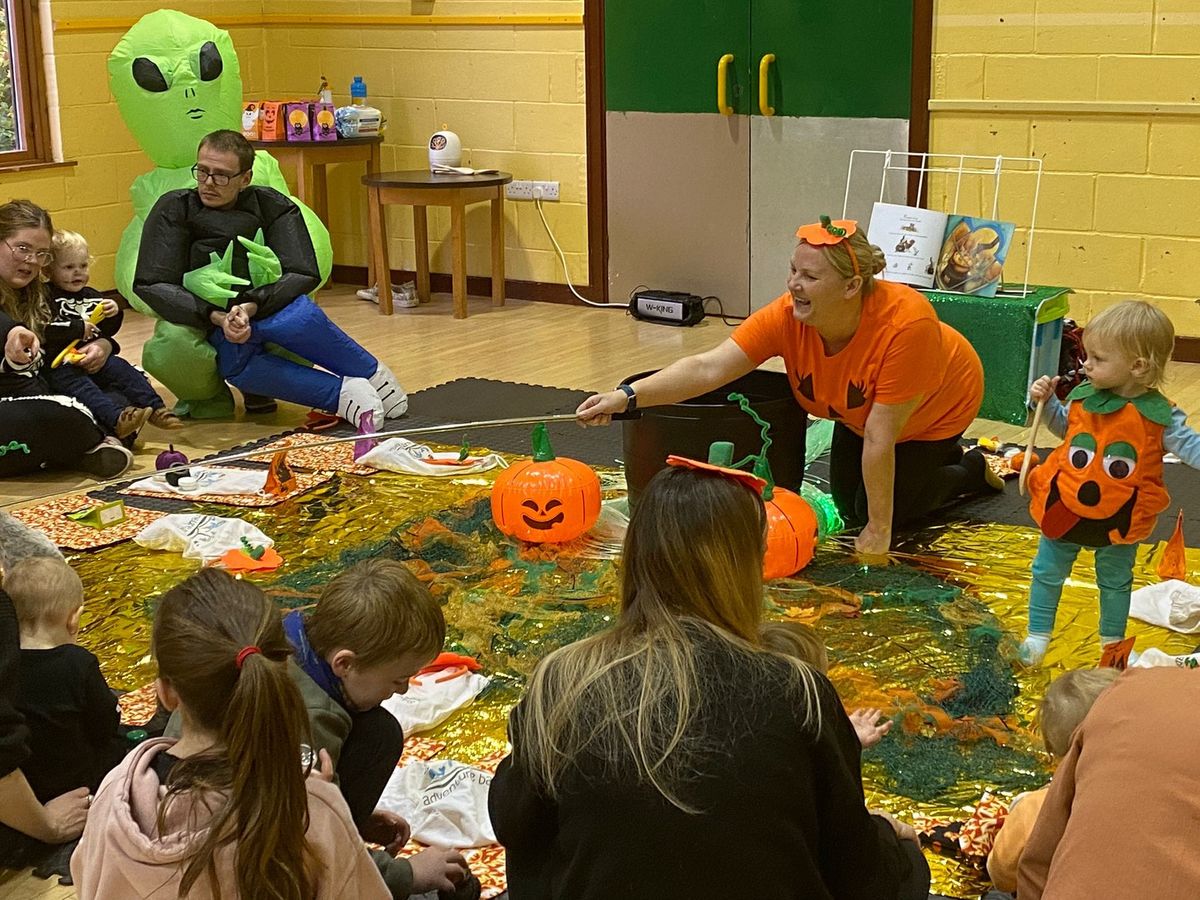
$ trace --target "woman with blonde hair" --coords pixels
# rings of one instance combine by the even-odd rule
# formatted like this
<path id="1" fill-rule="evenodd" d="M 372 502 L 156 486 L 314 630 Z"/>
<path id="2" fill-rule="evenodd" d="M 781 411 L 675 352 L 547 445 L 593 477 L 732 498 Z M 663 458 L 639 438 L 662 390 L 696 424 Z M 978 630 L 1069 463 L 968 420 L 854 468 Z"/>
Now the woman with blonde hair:
<path id="1" fill-rule="evenodd" d="M 612 629 L 553 652 L 539 665 L 510 720 L 511 756 L 501 763 L 490 789 L 489 808 L 497 836 L 505 846 L 512 900 L 644 898 L 702 900 L 754 894 L 776 898 L 925 898 L 929 875 L 910 827 L 868 813 L 864 802 L 858 740 L 830 682 L 806 664 L 760 646 L 765 511 L 759 494 L 730 477 L 672 466 L 652 478 L 632 515 L 623 553 L 620 616 Z"/>
<path id="2" fill-rule="evenodd" d="M 794 397 L 804 413 L 835 421 L 830 467 L 831 492 L 846 523 L 862 529 L 855 543 L 861 554 L 886 554 L 895 529 L 918 520 L 962 494 L 1003 489 L 978 450 L 963 454 L 959 440 L 982 406 L 983 371 L 978 355 L 962 335 L 940 321 L 928 300 L 911 286 L 875 278 L 885 267 L 883 251 L 869 243 L 855 221 L 823 221 L 799 228 L 785 293 L 749 317 L 723 343 L 706 352 L 684 358 L 647 377 L 586 399 L 576 411 L 581 424 L 606 425 L 614 414 L 636 408 L 673 404 L 707 393 L 745 375 L 772 357 L 782 356 Z"/>

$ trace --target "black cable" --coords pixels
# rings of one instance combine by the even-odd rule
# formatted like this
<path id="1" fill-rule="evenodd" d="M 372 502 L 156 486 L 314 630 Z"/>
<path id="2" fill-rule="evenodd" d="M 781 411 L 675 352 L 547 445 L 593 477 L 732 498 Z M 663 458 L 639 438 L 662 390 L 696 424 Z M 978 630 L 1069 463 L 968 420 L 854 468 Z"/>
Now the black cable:
<path id="1" fill-rule="evenodd" d="M 702 298 L 702 305 L 713 299 L 718 304 L 719 316 L 727 327 L 735 327 L 735 323 L 743 321 L 749 317 L 745 316 L 729 316 L 725 313 L 721 299 L 715 295 L 710 295 Z M 706 315 L 708 314 L 706 309 Z"/>

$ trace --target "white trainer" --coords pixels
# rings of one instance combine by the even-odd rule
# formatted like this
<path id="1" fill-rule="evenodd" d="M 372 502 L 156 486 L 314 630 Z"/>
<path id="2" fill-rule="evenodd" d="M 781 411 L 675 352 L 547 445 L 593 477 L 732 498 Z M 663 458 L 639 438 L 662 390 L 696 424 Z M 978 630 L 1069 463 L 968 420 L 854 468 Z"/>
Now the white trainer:
<path id="1" fill-rule="evenodd" d="M 363 412 L 372 412 L 375 416 L 376 421 L 383 421 L 383 402 L 369 380 L 361 378 L 345 377 L 342 381 L 336 414 L 357 428 Z"/>
<path id="2" fill-rule="evenodd" d="M 408 400 L 406 392 L 402 388 L 389 368 L 384 363 L 379 363 L 376 371 L 369 381 L 370 385 L 375 389 L 382 403 L 384 417 L 388 419 L 397 418 L 405 414 L 408 407 Z"/>

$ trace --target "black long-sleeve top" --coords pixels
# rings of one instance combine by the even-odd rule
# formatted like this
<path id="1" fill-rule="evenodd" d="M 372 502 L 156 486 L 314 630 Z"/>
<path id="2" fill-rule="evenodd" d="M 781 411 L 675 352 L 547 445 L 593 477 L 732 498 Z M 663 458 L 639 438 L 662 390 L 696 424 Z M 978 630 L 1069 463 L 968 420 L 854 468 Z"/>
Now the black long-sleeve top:
<path id="1" fill-rule="evenodd" d="M 19 629 L 14 607 L 8 594 L 0 588 L 0 778 L 5 777 L 21 767 L 29 756 L 28 731 L 24 718 L 17 709 L 19 698 Z"/>
<path id="2" fill-rule="evenodd" d="M 15 366 L 8 360 L 4 353 L 4 346 L 10 331 L 22 324 L 0 310 L 0 397 L 17 397 L 53 394 L 52 390 L 40 374 L 45 355 L 44 353 L 27 364 Z"/>
<path id="3" fill-rule="evenodd" d="M 692 728 L 714 749 L 703 758 L 683 798 L 703 812 L 689 815 L 666 801 L 651 785 L 605 774 L 596 757 L 578 759 L 555 801 L 544 795 L 511 756 L 502 762 L 490 787 L 489 810 L 497 836 L 506 849 L 511 900 L 611 900 L 618 897 L 663 900 L 722 900 L 729 897 L 769 897 L 773 900 L 875 900 L 894 897 L 912 869 L 890 825 L 866 810 L 861 779 L 859 742 L 830 682 L 817 675 L 823 725 L 818 735 L 803 725 L 803 711 L 785 696 L 786 673 L 765 678 L 762 669 L 716 645 L 711 637 L 696 642 L 697 668 L 713 688 Z M 519 755 L 521 706 L 517 705 L 510 730 Z"/>
<path id="4" fill-rule="evenodd" d="M 255 318 L 263 318 L 287 306 L 293 300 L 316 289 L 321 282 L 315 250 L 299 207 L 283 194 L 269 187 L 251 186 L 240 192 L 236 205 L 228 210 L 205 208 L 196 189 L 181 189 L 166 193 L 156 202 L 144 224 L 134 280 L 134 293 L 163 319 L 178 324 L 208 329 L 212 327 L 210 315 L 216 308 L 183 287 L 183 275 L 210 263 L 210 253 L 223 254 L 232 241 L 233 249 L 232 273 L 249 281 L 248 253 L 237 239 L 239 235 L 253 240 L 261 227 L 264 240 L 280 260 L 283 275 L 274 283 L 256 288 L 246 286 L 231 303 L 254 302 L 258 307 Z"/>
<path id="5" fill-rule="evenodd" d="M 103 301 L 103 295 L 95 289 L 87 286 L 76 292 L 68 292 L 51 285 L 49 289 L 49 301 L 51 309 L 51 320 L 44 330 L 44 347 L 46 356 L 52 361 L 71 341 L 83 339 L 85 322 L 95 307 Z M 103 319 L 97 325 L 102 336 L 111 342 L 113 355 L 121 350 L 115 336 L 123 321 L 123 311 L 119 309 L 116 316 Z"/>
<path id="6" fill-rule="evenodd" d="M 120 718 L 116 700 L 100 671 L 97 657 L 73 643 L 49 649 L 24 649 L 20 651 L 20 686 L 19 709 L 28 725 L 30 755 L 21 768 L 39 801 L 44 802 L 81 786 L 95 791 L 103 778 L 122 758 L 129 744 L 119 733 Z"/>

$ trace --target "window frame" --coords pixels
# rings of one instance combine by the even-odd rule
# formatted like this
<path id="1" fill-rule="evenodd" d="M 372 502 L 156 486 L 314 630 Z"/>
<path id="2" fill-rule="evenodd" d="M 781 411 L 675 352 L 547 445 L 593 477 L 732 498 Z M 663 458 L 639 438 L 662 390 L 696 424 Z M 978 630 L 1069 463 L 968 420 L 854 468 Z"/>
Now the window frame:
<path id="1" fill-rule="evenodd" d="M 53 162 L 48 109 L 48 94 L 45 83 L 45 68 L 41 37 L 38 0 L 1 0 L 8 15 L 13 88 L 19 140 L 25 144 L 24 148 L 0 152 L 0 170 Z"/>

